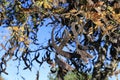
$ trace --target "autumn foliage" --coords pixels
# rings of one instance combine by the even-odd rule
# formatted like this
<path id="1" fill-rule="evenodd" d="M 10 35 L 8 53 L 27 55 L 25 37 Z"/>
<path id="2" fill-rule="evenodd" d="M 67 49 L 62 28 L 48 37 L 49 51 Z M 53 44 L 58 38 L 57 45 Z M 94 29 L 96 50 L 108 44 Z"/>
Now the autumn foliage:
<path id="1" fill-rule="evenodd" d="M 92 80 L 104 80 L 108 78 L 106 77 L 113 75 L 117 75 L 119 71 L 116 71 L 120 58 L 120 5 L 120 1 L 118 0 L 27 0 L 29 1 L 21 0 L 14 0 L 13 2 L 5 0 L 1 0 L 0 3 L 0 26 L 5 25 L 5 29 L 6 28 L 11 32 L 10 37 L 6 43 L 0 43 L 0 47 L 6 52 L 1 56 L 0 65 L 0 73 L 4 73 L 7 74 L 6 70 L 5 72 L 7 66 L 7 62 L 12 59 L 15 60 L 21 60 L 23 61 L 25 65 L 24 69 L 28 69 L 31 70 L 33 62 L 35 61 L 36 62 L 41 66 L 43 62 L 47 62 L 51 67 L 51 72 L 55 73 L 56 71 L 58 72 L 57 76 L 60 80 L 64 80 L 62 76 L 65 76 L 68 71 L 77 71 L 85 76 L 89 74 L 90 72 L 92 75 Z M 38 40 L 37 39 L 41 36 L 39 33 L 39 37 L 37 34 L 39 30 L 43 25 L 45 23 L 45 19 L 49 19 L 50 21 L 51 22 L 47 23 L 46 27 L 52 27 L 51 33 L 51 38 L 47 41 L 47 45 L 45 45 L 39 44 Z M 33 50 L 28 46 L 32 44 L 35 46 L 37 46 L 37 50 Z M 45 52 L 44 56 L 40 57 L 41 53 L 41 50 Z M 31 55 L 31 53 L 34 53 L 34 56 Z M 59 67 L 58 71 L 55 69 Z M 51 55 L 56 57 L 51 57 Z M 92 67 L 88 67 L 88 65 L 90 66 Z M 32 56 L 32 58 L 29 57 Z"/>

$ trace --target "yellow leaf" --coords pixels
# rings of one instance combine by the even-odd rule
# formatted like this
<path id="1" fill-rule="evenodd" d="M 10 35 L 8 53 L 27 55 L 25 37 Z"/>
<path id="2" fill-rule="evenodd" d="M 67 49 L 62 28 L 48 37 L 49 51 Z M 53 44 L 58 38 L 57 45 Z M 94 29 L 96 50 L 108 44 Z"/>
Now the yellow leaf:
<path id="1" fill-rule="evenodd" d="M 52 0 L 47 0 L 52 3 L 54 1 Z"/>
<path id="2" fill-rule="evenodd" d="M 52 7 L 49 3 L 48 5 L 48 9 L 51 9 Z"/>
<path id="3" fill-rule="evenodd" d="M 113 26 L 111 25 L 107 27 L 107 30 L 109 30 L 113 29 Z"/>
<path id="4" fill-rule="evenodd" d="M 45 9 L 49 8 L 47 9 L 49 9 L 53 8 L 51 6 L 48 2 L 44 2 L 43 6 L 44 6 Z"/>
<path id="5" fill-rule="evenodd" d="M 109 6 L 108 5 L 107 9 L 112 12 L 113 10 L 113 8 Z"/>
<path id="6" fill-rule="evenodd" d="M 39 7 L 43 5 L 44 2 L 42 1 L 37 1 L 35 2 L 36 6 L 38 6 Z"/>
<path id="7" fill-rule="evenodd" d="M 97 20 L 93 22 L 98 26 L 103 26 L 103 24 L 100 20 Z"/>
<path id="8" fill-rule="evenodd" d="M 22 31 L 24 31 L 24 26 L 21 26 L 20 29 Z"/>
<path id="9" fill-rule="evenodd" d="M 79 19 L 78 24 L 80 24 L 84 21 L 82 20 L 80 20 Z"/>
<path id="10" fill-rule="evenodd" d="M 24 42 L 26 45 L 29 45 L 30 41 L 29 42 L 28 40 Z"/>
<path id="11" fill-rule="evenodd" d="M 14 31 L 18 31 L 19 30 L 18 26 L 15 26 L 12 28 Z"/>
<path id="12" fill-rule="evenodd" d="M 24 37 L 19 37 L 19 42 L 20 42 L 24 41 Z"/>
<path id="13" fill-rule="evenodd" d="M 92 26 L 89 30 L 89 34 L 93 34 L 93 28 Z"/>
<path id="14" fill-rule="evenodd" d="M 63 11 L 65 9 L 63 8 L 59 8 L 54 10 L 53 9 L 53 13 L 59 13 Z"/>
<path id="15" fill-rule="evenodd" d="M 65 18 L 69 18 L 70 16 L 70 14 L 66 15 L 65 14 Z"/>
<path id="16" fill-rule="evenodd" d="M 76 9 L 72 9 L 71 11 L 70 9 L 70 13 L 76 13 L 78 11 Z"/>
<path id="17" fill-rule="evenodd" d="M 112 14 L 114 20 L 115 19 L 119 24 L 120 22 L 120 14 Z"/>
<path id="18" fill-rule="evenodd" d="M 24 51 L 24 48 L 19 48 L 19 51 L 22 52 Z"/>

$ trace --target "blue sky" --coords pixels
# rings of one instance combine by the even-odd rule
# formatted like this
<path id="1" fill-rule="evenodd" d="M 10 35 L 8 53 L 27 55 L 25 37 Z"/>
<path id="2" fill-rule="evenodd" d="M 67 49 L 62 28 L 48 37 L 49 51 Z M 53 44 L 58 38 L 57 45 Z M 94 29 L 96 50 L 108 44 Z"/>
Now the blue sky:
<path id="1" fill-rule="evenodd" d="M 22 70 L 23 68 L 23 63 L 20 67 L 19 73 L 17 76 L 17 70 L 16 66 L 17 60 L 16 62 L 10 61 L 9 61 L 7 69 L 7 73 L 8 71 L 9 75 L 3 75 L 5 74 L 1 75 L 6 79 L 4 80 L 24 80 L 20 77 L 24 77 L 25 79 L 26 80 L 35 80 L 36 76 L 36 73 L 37 69 L 36 71 L 37 66 L 33 67 L 32 71 L 26 70 Z M 40 74 L 39 72 L 40 76 L 39 80 L 48 80 L 47 76 L 49 72 L 49 65 L 48 65 L 45 63 L 44 63 L 39 70 L 40 70 Z"/>
<path id="2" fill-rule="evenodd" d="M 49 70 L 50 68 L 48 64 L 47 63 L 43 63 L 43 64 L 40 68 L 38 64 L 34 63 L 32 70 L 32 71 L 27 70 L 23 70 L 23 69 L 25 66 L 23 62 L 21 60 L 20 70 L 19 68 L 19 73 L 17 76 L 17 69 L 18 61 L 13 61 L 11 60 L 8 62 L 7 71 L 9 75 L 6 75 L 2 74 L 2 75 L 5 79 L 6 80 L 24 80 L 21 78 L 22 76 L 27 80 L 35 80 L 37 71 L 38 70 L 40 71 L 39 75 L 40 73 L 40 79 L 38 80 L 48 80 L 48 79 L 47 77 L 49 72 L 50 72 Z M 50 27 L 44 27 L 45 25 L 47 24 L 43 25 L 44 26 L 40 28 L 39 29 L 37 36 L 38 34 L 38 42 L 41 44 L 45 45 L 46 41 L 47 42 L 51 35 L 50 33 L 51 31 Z M 5 41 L 4 38 L 7 40 L 10 36 L 10 33 L 8 29 L 4 27 L 5 28 L 1 27 L 0 28 L 0 43 L 3 43 Z M 5 51 L 3 50 L 1 51 L 0 52 L 0 57 Z M 34 48 L 36 48 L 36 46 L 33 46 L 31 45 L 32 50 Z M 42 52 L 43 51 L 39 52 L 44 55 L 44 51 Z M 45 23 L 47 23 L 46 21 Z M 1 46 L 0 48 L 1 50 Z"/>
<path id="3" fill-rule="evenodd" d="M 50 71 L 50 69 L 49 65 L 46 63 L 44 63 L 40 68 L 35 62 L 32 69 L 32 71 L 27 70 L 23 70 L 24 65 L 25 66 L 23 62 L 22 61 L 20 66 L 19 73 L 17 76 L 17 70 L 18 72 L 17 67 L 18 61 L 14 61 L 10 60 L 8 63 L 7 72 L 10 74 L 8 75 L 2 74 L 2 75 L 5 79 L 6 80 L 24 80 L 21 78 L 22 76 L 27 80 L 35 80 L 37 71 L 38 69 L 40 72 L 40 76 L 39 80 L 48 80 L 48 73 L 50 73 L 49 69 Z M 51 28 L 49 27 L 44 27 L 46 25 L 45 23 L 42 28 L 41 26 L 41 28 L 39 28 L 38 35 L 38 39 L 40 43 L 41 44 L 45 44 L 48 39 L 49 39 L 51 35 L 50 36 L 51 30 Z M 5 41 L 4 38 L 6 35 L 6 39 L 9 38 L 10 33 L 9 32 L 6 28 L 0 27 L 0 43 L 4 43 L 2 42 Z M 114 76 L 110 77 L 109 76 L 109 80 L 116 80 L 116 77 Z M 120 80 L 120 73 L 118 76 L 118 80 Z M 5 51 L 3 50 L 4 51 L 0 51 L 0 55 Z M 43 53 L 44 56 L 44 51 L 42 52 L 42 51 L 39 53 Z M 45 22 L 47 23 L 49 21 Z M 32 48 L 34 47 L 32 46 L 31 46 Z M 119 66 L 118 69 L 120 68 Z M 119 65 L 120 67 L 120 64 Z"/>

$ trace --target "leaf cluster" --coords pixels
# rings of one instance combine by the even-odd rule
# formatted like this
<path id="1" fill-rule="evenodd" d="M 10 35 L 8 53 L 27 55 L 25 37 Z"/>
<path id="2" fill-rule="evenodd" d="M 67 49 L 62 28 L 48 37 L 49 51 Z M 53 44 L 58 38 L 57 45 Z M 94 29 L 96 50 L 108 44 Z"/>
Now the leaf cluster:
<path id="1" fill-rule="evenodd" d="M 5 43 L 0 45 L 3 49 L 1 49 L 5 51 L 1 58 L 0 67 L 0 72 L 2 73 L 6 73 L 7 61 L 8 61 L 14 57 L 16 58 L 13 60 L 18 60 L 23 61 L 25 65 L 24 69 L 28 69 L 31 70 L 33 66 L 33 62 L 35 61 L 36 62 L 41 66 L 43 62 L 47 62 L 51 67 L 51 69 L 55 69 L 57 65 L 59 68 L 57 77 L 60 79 L 64 79 L 62 77 L 66 75 L 68 71 L 72 71 L 76 70 L 81 73 L 86 73 L 84 74 L 92 73 L 92 80 L 103 80 L 107 79 L 108 76 L 111 75 L 115 74 L 115 71 L 118 65 L 120 59 L 119 55 L 120 55 L 120 2 L 119 0 L 84 0 L 33 0 L 23 1 L 15 0 L 12 2 L 5 0 L 1 0 L 0 3 L 0 24 L 1 26 L 5 25 L 11 32 L 11 38 Z M 46 26 L 52 28 L 51 34 L 51 38 L 47 41 L 47 45 L 43 45 L 39 44 L 38 39 L 39 36 L 37 35 L 38 31 L 43 25 L 45 23 L 45 19 L 49 19 L 50 21 Z M 36 51 L 32 49 L 28 46 L 32 44 L 37 47 Z M 40 57 L 41 56 L 41 52 L 39 51 L 44 51 L 44 56 Z M 89 69 L 88 65 L 92 66 Z M 52 58 L 52 57 L 54 54 L 55 58 Z M 34 56 L 32 54 L 33 52 Z M 52 71 L 55 72 L 57 71 Z"/>

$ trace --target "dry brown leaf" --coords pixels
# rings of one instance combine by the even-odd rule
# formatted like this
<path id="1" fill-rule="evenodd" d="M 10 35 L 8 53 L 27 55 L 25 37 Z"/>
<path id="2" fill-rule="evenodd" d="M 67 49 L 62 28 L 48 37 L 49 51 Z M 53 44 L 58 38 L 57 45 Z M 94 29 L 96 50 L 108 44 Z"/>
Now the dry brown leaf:
<path id="1" fill-rule="evenodd" d="M 0 80 L 5 80 L 1 77 L 0 75 Z"/>
<path id="2" fill-rule="evenodd" d="M 7 49 L 5 47 L 1 42 L 0 46 L 5 50 Z"/>
<path id="3" fill-rule="evenodd" d="M 10 53 L 14 53 L 14 52 L 17 47 L 18 46 L 16 46 L 12 48 L 10 52 Z"/>
<path id="4" fill-rule="evenodd" d="M 59 58 L 56 59 L 57 64 L 58 64 L 62 67 L 64 67 L 62 68 L 70 71 L 74 69 L 73 67 L 72 67 L 67 63 L 61 59 Z"/>

